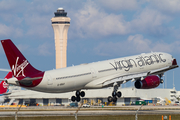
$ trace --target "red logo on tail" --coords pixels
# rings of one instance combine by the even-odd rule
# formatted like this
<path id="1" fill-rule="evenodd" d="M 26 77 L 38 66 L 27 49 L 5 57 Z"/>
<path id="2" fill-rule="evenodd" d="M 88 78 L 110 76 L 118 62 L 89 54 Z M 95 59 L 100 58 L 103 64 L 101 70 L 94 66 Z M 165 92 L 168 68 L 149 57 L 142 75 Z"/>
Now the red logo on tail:
<path id="1" fill-rule="evenodd" d="M 3 82 L 3 88 L 6 88 L 4 89 L 8 88 L 9 85 L 5 82 Z"/>

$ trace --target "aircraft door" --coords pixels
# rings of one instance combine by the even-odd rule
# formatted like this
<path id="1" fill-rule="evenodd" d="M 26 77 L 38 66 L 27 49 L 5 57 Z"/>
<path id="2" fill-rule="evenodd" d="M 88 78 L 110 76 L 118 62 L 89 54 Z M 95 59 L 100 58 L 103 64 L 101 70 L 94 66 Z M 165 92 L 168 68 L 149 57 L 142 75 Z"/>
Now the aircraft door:
<path id="1" fill-rule="evenodd" d="M 48 86 L 49 85 L 53 85 L 53 80 L 50 75 L 46 75 L 47 81 Z"/>
<path id="2" fill-rule="evenodd" d="M 97 75 L 96 71 L 92 68 L 89 70 L 91 70 L 92 78 L 96 78 L 97 76 Z"/>

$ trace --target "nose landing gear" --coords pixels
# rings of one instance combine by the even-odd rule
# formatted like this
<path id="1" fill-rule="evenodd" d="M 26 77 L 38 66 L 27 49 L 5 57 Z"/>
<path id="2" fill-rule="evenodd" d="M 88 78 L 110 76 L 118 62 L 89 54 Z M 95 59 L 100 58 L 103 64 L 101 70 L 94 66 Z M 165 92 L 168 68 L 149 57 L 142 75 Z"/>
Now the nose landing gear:
<path id="1" fill-rule="evenodd" d="M 79 102 L 79 101 L 82 99 L 80 98 L 85 96 L 85 92 L 83 91 L 78 91 L 80 90 L 76 91 L 76 96 L 72 96 L 71 99 L 71 101 L 75 102 L 75 101 Z"/>

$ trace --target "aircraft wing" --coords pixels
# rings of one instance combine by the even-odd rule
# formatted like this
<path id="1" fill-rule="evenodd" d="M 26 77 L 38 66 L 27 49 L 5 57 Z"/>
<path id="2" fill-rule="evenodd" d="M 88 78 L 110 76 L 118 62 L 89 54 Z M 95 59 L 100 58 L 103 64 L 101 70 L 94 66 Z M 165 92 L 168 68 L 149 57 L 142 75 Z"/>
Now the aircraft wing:
<path id="1" fill-rule="evenodd" d="M 162 74 L 167 71 L 175 68 L 180 67 L 177 65 L 171 65 L 173 66 L 168 67 L 170 66 L 163 68 L 151 71 L 150 74 L 156 75 L 161 74 Z"/>
<path id="2" fill-rule="evenodd" d="M 163 73 L 171 69 L 173 69 L 179 67 L 178 65 L 174 65 L 166 67 L 160 69 L 149 71 L 139 73 L 127 74 L 123 74 L 125 75 L 120 74 L 112 75 L 107 77 L 101 78 L 97 80 L 93 81 L 94 82 L 87 85 L 86 86 L 88 87 L 93 85 L 96 86 L 108 87 L 112 87 L 114 83 L 118 83 L 119 85 L 127 82 L 131 80 L 132 82 L 138 79 L 139 79 L 143 80 L 141 79 L 147 77 L 145 76 L 154 75 L 163 75 Z"/>
<path id="3" fill-rule="evenodd" d="M 146 72 L 143 73 L 130 74 L 126 75 L 128 74 L 121 75 L 123 74 L 118 74 L 112 75 L 97 79 L 85 85 L 85 86 L 86 89 L 93 88 L 109 87 L 112 87 L 114 83 L 116 83 L 121 84 L 126 82 L 130 80 L 135 80 L 136 78 L 140 78 L 148 75 L 147 74 Z"/>
<path id="4" fill-rule="evenodd" d="M 131 80 L 134 81 L 137 79 L 139 79 L 148 75 L 147 74 L 146 72 L 142 73 L 131 74 L 125 75 L 117 75 L 117 77 L 109 79 L 110 80 L 105 80 L 102 84 L 103 87 L 112 86 L 113 86 L 114 83 L 117 83 L 122 84 L 127 82 Z"/>

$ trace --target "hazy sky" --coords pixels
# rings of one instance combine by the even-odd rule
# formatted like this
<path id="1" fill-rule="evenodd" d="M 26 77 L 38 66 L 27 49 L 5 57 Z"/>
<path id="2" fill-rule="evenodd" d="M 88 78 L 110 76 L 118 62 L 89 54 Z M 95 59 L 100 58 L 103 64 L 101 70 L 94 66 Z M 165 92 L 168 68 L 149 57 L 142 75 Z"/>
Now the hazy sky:
<path id="1" fill-rule="evenodd" d="M 94 62 L 109 59 L 132 55 L 154 51 L 165 52 L 172 54 L 176 58 L 180 65 L 180 1 L 178 0 L 102 0 L 29 0 L 0 0 L 0 39 L 11 39 L 18 47 L 33 66 L 40 70 L 49 70 L 55 68 L 55 57 L 54 32 L 51 23 L 51 18 L 54 17 L 54 13 L 59 7 L 63 7 L 67 13 L 67 16 L 71 18 L 68 34 L 67 62 L 68 66 L 84 63 Z M 175 86 L 177 90 L 180 90 L 180 68 L 178 68 L 166 73 L 167 83 L 165 87 L 169 88 L 173 87 L 173 72 L 174 70 Z M 1 45 L 0 46 L 0 68 L 10 69 L 7 61 Z M 7 72 L 0 72 L 0 78 L 4 78 Z M 129 82 L 125 87 L 130 87 L 133 83 Z M 164 86 L 160 84 L 160 89 Z"/>

